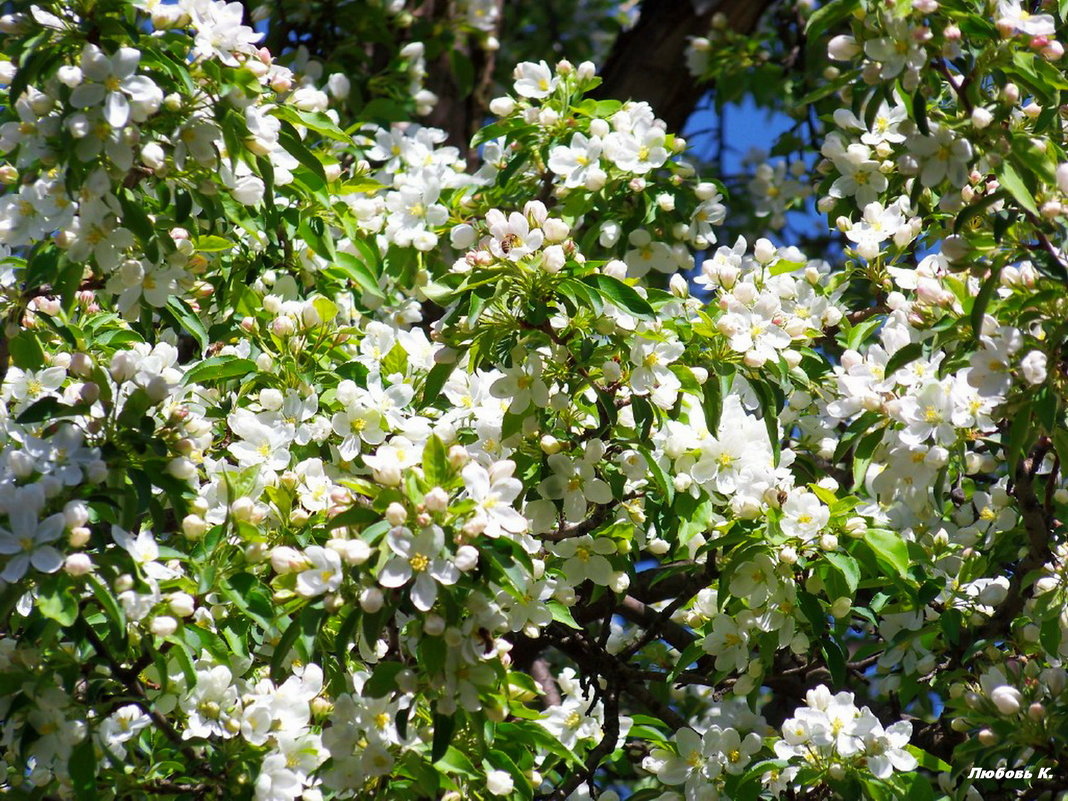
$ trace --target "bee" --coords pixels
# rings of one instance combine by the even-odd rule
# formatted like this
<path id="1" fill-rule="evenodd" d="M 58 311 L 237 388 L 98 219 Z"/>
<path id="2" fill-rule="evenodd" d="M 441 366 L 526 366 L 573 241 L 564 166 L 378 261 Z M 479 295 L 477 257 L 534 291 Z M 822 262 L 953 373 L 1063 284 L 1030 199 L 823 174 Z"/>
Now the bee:
<path id="1" fill-rule="evenodd" d="M 516 245 L 520 244 L 520 239 L 518 235 L 513 233 L 510 233 L 502 238 L 500 246 L 503 253 L 508 254 Z"/>

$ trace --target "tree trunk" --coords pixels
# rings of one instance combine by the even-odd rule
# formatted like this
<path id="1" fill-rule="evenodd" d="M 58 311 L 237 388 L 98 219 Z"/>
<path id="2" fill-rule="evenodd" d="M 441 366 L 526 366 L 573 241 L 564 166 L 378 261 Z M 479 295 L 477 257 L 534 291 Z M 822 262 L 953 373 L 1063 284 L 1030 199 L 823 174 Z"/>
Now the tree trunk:
<path id="1" fill-rule="evenodd" d="M 432 112 L 420 122 L 430 126 L 446 131 L 449 143 L 458 147 L 473 167 L 477 162 L 477 152 L 469 147 L 472 138 L 484 123 L 490 101 L 497 52 L 484 50 L 477 42 L 470 40 L 453 46 L 471 62 L 472 82 L 469 93 L 464 96 L 454 73 L 449 50 L 428 64 L 428 72 L 425 83 L 427 88 L 438 96 L 439 100 Z M 450 9 L 447 3 L 432 3 L 422 8 L 446 17 Z M 495 36 L 499 36 L 504 19 L 503 0 L 494 0 L 498 12 Z"/>
<path id="2" fill-rule="evenodd" d="M 707 87 L 698 84 L 688 73 L 685 60 L 685 50 L 690 37 L 708 35 L 713 14 L 722 13 L 727 17 L 728 27 L 741 33 L 750 33 L 775 0 L 643 0 L 636 25 L 618 37 L 601 71 L 603 82 L 594 94 L 603 98 L 642 100 L 649 102 L 657 116 L 665 121 L 670 131 L 680 132 Z"/>

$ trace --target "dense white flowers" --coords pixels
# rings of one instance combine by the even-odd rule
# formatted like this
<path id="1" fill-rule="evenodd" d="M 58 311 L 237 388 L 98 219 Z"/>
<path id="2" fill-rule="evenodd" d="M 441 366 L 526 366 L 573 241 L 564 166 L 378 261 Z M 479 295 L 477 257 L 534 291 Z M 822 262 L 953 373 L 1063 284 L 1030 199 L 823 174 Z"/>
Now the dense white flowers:
<path id="1" fill-rule="evenodd" d="M 665 801 L 795 793 L 825 778 L 897 789 L 919 765 L 912 730 L 943 713 L 985 745 L 1030 735 L 1063 695 L 1068 625 L 1061 611 L 1067 558 L 1057 521 L 1063 518 L 1062 287 L 1050 278 L 1060 240 L 1036 226 L 1059 225 L 1067 185 L 1036 119 L 1053 112 L 1018 106 L 1020 87 L 957 78 L 959 37 L 927 1 L 847 18 L 829 51 L 843 69 L 836 110 L 813 119 L 819 154 L 746 158 L 751 175 L 702 179 L 650 104 L 583 97 L 596 83 L 592 64 L 524 62 L 470 151 L 439 129 L 394 119 L 435 105 L 423 84 L 439 49 L 404 39 L 381 49 L 391 67 L 372 79 L 317 60 L 301 45 L 272 56 L 236 2 L 139 3 L 110 28 L 35 9 L 0 21 L 13 53 L 0 82 L 16 88 L 0 120 L 0 300 L 7 322 L 0 389 L 0 687 L 1 790 L 78 794 L 88 763 L 128 795 L 149 792 L 147 766 L 172 765 L 194 752 L 260 801 L 375 795 L 399 781 L 428 782 L 455 796 L 551 795 L 593 753 L 642 764 L 638 781 Z M 1041 84 L 1055 68 L 1054 19 L 1007 0 L 995 12 L 1007 67 Z M 497 43 L 499 8 L 487 0 L 454 3 L 455 64 Z M 840 234 L 846 252 L 813 259 L 789 244 L 791 213 L 812 197 Z M 690 48 L 694 68 L 713 70 L 732 34 L 719 29 Z M 385 32 L 417 30 L 402 2 L 363 9 Z M 773 702 L 794 677 L 827 676 L 798 709 Z M 746 221 L 723 205 L 727 187 L 750 194 Z M 920 120 L 920 107 L 946 62 L 946 90 Z M 900 701 L 910 720 L 880 723 L 887 696 Z M 994 646 L 958 658 L 977 631 Z M 769 238 L 735 234 L 754 219 Z M 590 785 L 569 797 L 614 796 Z"/>

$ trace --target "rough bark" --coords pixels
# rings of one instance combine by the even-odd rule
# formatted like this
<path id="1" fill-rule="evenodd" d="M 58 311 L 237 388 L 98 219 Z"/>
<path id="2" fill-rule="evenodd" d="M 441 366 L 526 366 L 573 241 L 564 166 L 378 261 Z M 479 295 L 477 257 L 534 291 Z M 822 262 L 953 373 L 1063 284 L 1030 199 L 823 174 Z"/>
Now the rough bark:
<path id="1" fill-rule="evenodd" d="M 706 88 L 693 80 L 687 70 L 684 56 L 689 37 L 707 35 L 713 14 L 722 13 L 727 17 L 728 27 L 741 33 L 750 33 L 775 0 L 642 0 L 639 19 L 634 27 L 618 37 L 601 71 L 603 82 L 596 92 L 602 98 L 643 100 L 649 102 L 657 116 L 664 120 L 671 131 L 681 131 Z"/>

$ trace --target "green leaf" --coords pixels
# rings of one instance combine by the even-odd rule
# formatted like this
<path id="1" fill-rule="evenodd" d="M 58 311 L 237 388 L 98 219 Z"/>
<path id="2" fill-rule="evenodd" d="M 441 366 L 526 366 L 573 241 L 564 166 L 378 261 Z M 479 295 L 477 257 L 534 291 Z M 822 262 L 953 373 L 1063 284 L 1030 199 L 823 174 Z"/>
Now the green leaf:
<path id="1" fill-rule="evenodd" d="M 673 481 L 663 468 L 654 458 L 649 448 L 640 445 L 638 450 L 646 460 L 650 477 L 657 490 L 659 497 L 667 507 L 674 502 L 675 490 Z"/>
<path id="2" fill-rule="evenodd" d="M 232 249 L 235 245 L 235 243 L 223 237 L 215 235 L 206 235 L 198 238 L 196 242 L 196 250 L 202 252 L 221 252 Z"/>
<path id="3" fill-rule="evenodd" d="M 81 801 L 90 801 L 97 798 L 96 776 L 97 768 L 95 749 L 95 739 L 91 736 L 87 736 L 71 750 L 68 765 L 68 771 L 75 797 Z"/>
<path id="4" fill-rule="evenodd" d="M 86 583 L 103 610 L 113 637 L 118 640 L 125 640 L 126 634 L 126 621 L 124 611 L 106 584 L 90 573 L 86 578 Z"/>
<path id="5" fill-rule="evenodd" d="M 188 646 L 184 643 L 172 637 L 170 640 L 177 646 L 171 649 L 170 653 L 175 659 L 183 675 L 187 686 L 191 687 L 196 684 L 196 672 L 192 662 Z"/>
<path id="6" fill-rule="evenodd" d="M 423 450 L 422 465 L 426 480 L 431 487 L 440 487 L 448 483 L 450 471 L 446 449 L 444 443 L 435 433 L 428 438 Z"/>
<path id="7" fill-rule="evenodd" d="M 509 755 L 498 749 L 490 749 L 483 764 L 499 769 L 504 769 L 513 777 L 514 791 L 522 801 L 529 801 L 533 796 L 530 780 Z"/>
<path id="8" fill-rule="evenodd" d="M 576 622 L 570 609 L 563 604 L 557 601 L 548 601 L 547 606 L 552 615 L 552 619 L 576 630 L 581 630 L 582 627 Z"/>
<path id="9" fill-rule="evenodd" d="M 168 301 L 168 305 L 159 311 L 169 315 L 173 324 L 191 334 L 202 349 L 207 348 L 209 341 L 207 331 L 199 316 L 188 304 L 185 300 L 177 296 L 171 296 Z"/>
<path id="10" fill-rule="evenodd" d="M 388 98 L 378 97 L 366 104 L 360 113 L 360 119 L 383 123 L 400 122 L 410 119 L 410 114 L 402 104 Z"/>
<path id="11" fill-rule="evenodd" d="M 1043 648 L 1047 653 L 1054 654 L 1058 653 L 1063 636 L 1063 631 L 1061 625 L 1061 619 L 1058 614 L 1044 621 L 1039 629 L 1039 642 Z"/>
<path id="12" fill-rule="evenodd" d="M 294 616 L 281 637 L 272 654 L 270 669 L 271 676 L 274 681 L 281 681 L 284 675 L 284 664 L 289 653 L 299 642 L 304 652 L 303 656 L 311 657 L 311 643 L 314 639 L 319 623 L 323 616 L 323 610 L 312 607 L 306 607 Z"/>
<path id="13" fill-rule="evenodd" d="M 899 369 L 910 363 L 923 355 L 923 343 L 915 342 L 902 347 L 893 354 L 887 362 L 884 373 L 887 378 L 891 378 Z"/>
<path id="14" fill-rule="evenodd" d="M 217 381 L 244 376 L 257 371 L 257 367 L 254 361 L 231 355 L 224 355 L 209 358 L 197 364 L 185 373 L 183 380 L 184 385 Z"/>
<path id="15" fill-rule="evenodd" d="M 422 390 L 421 400 L 423 404 L 429 404 L 440 396 L 442 388 L 448 380 L 456 366 L 456 362 L 448 362 L 446 363 L 436 364 L 427 374 Z"/>
<path id="16" fill-rule="evenodd" d="M 769 442 L 773 451 L 774 464 L 778 465 L 781 452 L 781 444 L 778 423 L 779 410 L 773 391 L 767 384 L 760 382 L 749 382 L 753 389 L 760 403 L 764 423 L 767 431 Z"/>
<path id="17" fill-rule="evenodd" d="M 456 715 L 446 715 L 439 713 L 435 710 L 433 714 L 433 735 L 431 761 L 436 764 L 451 752 L 454 756 L 446 763 L 446 767 L 463 766 L 465 762 L 473 775 L 473 767 L 465 756 L 450 745 L 456 722 Z"/>
<path id="18" fill-rule="evenodd" d="M 999 182 L 1023 208 L 1035 216 L 1039 216 L 1039 210 L 1036 202 L 1030 190 L 1013 165 L 1009 160 L 1004 160 L 997 172 Z"/>
<path id="19" fill-rule="evenodd" d="M 805 34 L 810 46 L 826 47 L 826 43 L 822 41 L 823 35 L 840 22 L 845 19 L 856 9 L 860 6 L 860 0 L 831 0 L 818 8 L 809 18 L 805 30 Z"/>
<path id="20" fill-rule="evenodd" d="M 625 311 L 635 316 L 643 318 L 655 318 L 655 312 L 649 304 L 635 289 L 619 280 L 603 274 L 594 274 L 583 278 L 582 282 L 598 291 L 605 299 Z"/>
<path id="21" fill-rule="evenodd" d="M 827 667 L 830 672 L 833 685 L 840 686 L 844 683 L 846 672 L 846 655 L 841 646 L 833 637 L 828 637 L 823 640 L 822 649 Z"/>
<path id="22" fill-rule="evenodd" d="M 354 504 L 350 508 L 331 518 L 327 524 L 328 530 L 349 526 L 363 526 L 380 521 L 382 517 L 381 513 L 362 505 Z"/>
<path id="23" fill-rule="evenodd" d="M 292 126 L 284 122 L 279 132 L 279 144 L 291 155 L 325 184 L 327 180 L 323 163 L 303 142 Z"/>
<path id="24" fill-rule="evenodd" d="M 56 397 L 46 397 L 37 401 L 20 413 L 16 419 L 18 424 L 36 423 L 75 415 L 79 413 L 75 408 L 62 403 Z"/>
<path id="25" fill-rule="evenodd" d="M 948 643 L 954 646 L 959 643 L 963 616 L 960 610 L 955 608 L 949 608 L 944 611 L 938 620 Z"/>
<path id="26" fill-rule="evenodd" d="M 379 298 L 386 297 L 379 286 L 377 277 L 364 261 L 351 254 L 343 252 L 336 252 L 333 259 L 334 266 L 347 278 L 353 281 L 365 292 Z"/>
<path id="27" fill-rule="evenodd" d="M 248 573 L 242 572 L 229 577 L 217 584 L 223 595 L 260 627 L 265 630 L 271 627 L 274 614 L 273 606 L 269 596 L 256 577 Z"/>
<path id="28" fill-rule="evenodd" d="M 994 293 L 1000 284 L 1000 267 L 991 268 L 990 274 L 984 281 L 979 292 L 976 296 L 970 314 L 970 320 L 974 336 L 977 340 L 981 333 L 984 318 L 991 299 Z"/>
<path id="29" fill-rule="evenodd" d="M 922 90 L 916 90 L 912 100 L 912 113 L 918 129 L 920 133 L 926 136 L 930 136 L 930 129 L 927 116 L 926 98 Z"/>
<path id="30" fill-rule="evenodd" d="M 462 752 L 452 746 L 447 746 L 441 755 L 432 759 L 435 765 L 440 767 L 446 773 L 463 776 L 467 778 L 476 779 L 481 777 L 480 772 L 476 770 L 469 758 Z M 445 716 L 435 715 L 434 740 L 435 754 L 438 741 L 438 732 L 447 730 L 451 738 L 452 725 L 451 717 L 447 729 L 443 727 L 439 729 L 438 721 Z"/>
<path id="31" fill-rule="evenodd" d="M 840 573 L 845 580 L 850 592 L 855 593 L 860 580 L 860 569 L 859 565 L 855 559 L 847 554 L 831 551 L 824 554 L 829 563 Z"/>
<path id="32" fill-rule="evenodd" d="M 869 528 L 864 535 L 864 540 L 875 554 L 877 559 L 884 567 L 888 568 L 902 578 L 907 578 L 909 562 L 907 545 L 905 541 L 899 534 L 885 529 Z"/>
<path id="33" fill-rule="evenodd" d="M 65 627 L 71 626 L 78 618 L 78 604 L 71 589 L 71 579 L 63 573 L 58 573 L 41 580 L 38 585 L 38 594 L 36 605 L 41 614 Z"/>
<path id="34" fill-rule="evenodd" d="M 8 342 L 10 356 L 14 365 L 24 370 L 33 371 L 41 369 L 44 365 L 45 356 L 37 337 L 33 333 L 23 330 Z"/>
<path id="35" fill-rule="evenodd" d="M 330 116 L 320 111 L 309 111 L 301 110 L 289 105 L 280 105 L 272 109 L 272 114 L 295 125 L 300 125 L 323 136 L 345 144 L 352 144 L 352 137 L 341 130 Z"/>
<path id="36" fill-rule="evenodd" d="M 678 676 L 699 660 L 706 653 L 701 640 L 699 640 L 688 645 L 667 677 L 667 681 L 671 682 Z"/>
<path id="37" fill-rule="evenodd" d="M 126 193 L 121 193 L 118 198 L 123 211 L 122 225 L 133 233 L 143 245 L 151 240 L 154 232 L 152 223 L 140 202 Z"/>
<path id="38" fill-rule="evenodd" d="M 949 773 L 952 769 L 951 765 L 934 755 L 928 753 L 915 745 L 908 744 L 905 748 L 910 754 L 916 758 L 921 768 L 937 773 Z"/>
<path id="39" fill-rule="evenodd" d="M 827 615 L 820 603 L 817 597 L 799 588 L 797 592 L 798 605 L 816 635 L 821 635 L 827 624 Z"/>
<path id="40" fill-rule="evenodd" d="M 575 309 L 585 309 L 592 310 L 595 314 L 600 315 L 603 309 L 603 301 L 600 294 L 585 284 L 572 278 L 565 278 L 556 286 L 557 292 L 570 302 Z"/>
<path id="41" fill-rule="evenodd" d="M 331 300 L 322 296 L 317 296 L 312 300 L 312 304 L 320 319 L 324 323 L 328 323 L 335 319 L 339 311 L 339 307 Z"/>
<path id="42" fill-rule="evenodd" d="M 407 667 L 403 663 L 391 661 L 384 661 L 376 665 L 372 674 L 363 687 L 363 694 L 373 698 L 380 698 L 390 695 L 397 687 L 396 676 Z"/>
<path id="43" fill-rule="evenodd" d="M 717 433 L 723 409 L 723 400 L 725 393 L 721 385 L 720 377 L 714 374 L 710 374 L 703 385 L 703 410 L 707 429 L 713 436 Z"/>
<path id="44" fill-rule="evenodd" d="M 192 211 L 192 198 L 189 192 L 182 189 L 175 190 L 174 203 L 174 221 L 180 225 L 187 221 Z"/>

